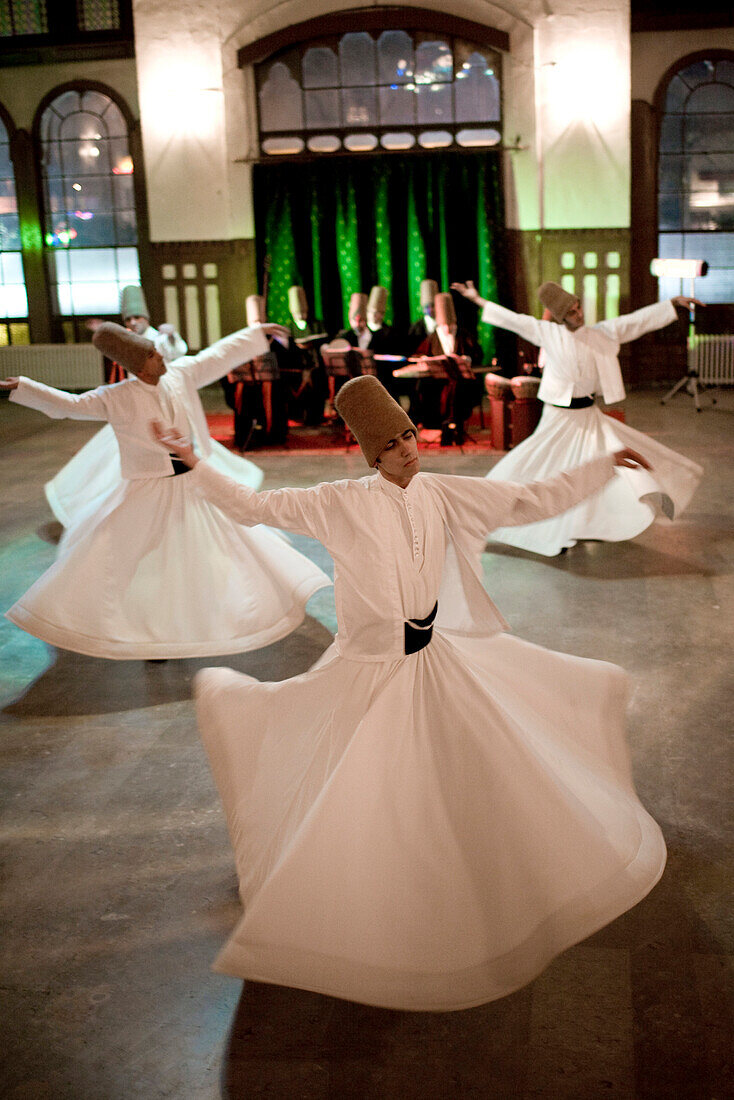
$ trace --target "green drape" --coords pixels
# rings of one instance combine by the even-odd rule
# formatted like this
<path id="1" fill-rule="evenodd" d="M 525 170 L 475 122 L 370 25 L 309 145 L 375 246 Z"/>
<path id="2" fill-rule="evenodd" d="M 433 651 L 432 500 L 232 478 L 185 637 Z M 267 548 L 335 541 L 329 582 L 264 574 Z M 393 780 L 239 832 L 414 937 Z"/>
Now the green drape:
<path id="1" fill-rule="evenodd" d="M 314 315 L 332 332 L 346 325 L 349 295 L 380 283 L 390 291 L 386 322 L 404 330 L 420 316 L 419 285 L 423 278 L 434 278 L 444 290 L 452 280 L 474 280 L 485 298 L 501 300 L 506 284 L 502 262 L 503 220 L 501 164 L 497 154 L 477 153 L 327 159 L 301 163 L 257 164 L 254 169 L 254 185 L 258 270 L 263 273 L 266 256 L 270 258 L 268 313 L 273 321 L 288 322 L 287 288 L 294 283 L 304 287 Z M 495 353 L 493 330 L 480 324 L 478 335 L 487 362 Z M 460 302 L 460 320 L 473 329 L 478 319 L 475 309 Z"/>

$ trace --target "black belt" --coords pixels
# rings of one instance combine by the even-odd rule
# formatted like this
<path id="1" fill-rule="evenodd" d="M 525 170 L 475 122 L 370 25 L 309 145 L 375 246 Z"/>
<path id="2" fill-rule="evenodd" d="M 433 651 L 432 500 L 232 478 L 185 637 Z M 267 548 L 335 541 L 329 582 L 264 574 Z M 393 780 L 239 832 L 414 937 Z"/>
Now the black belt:
<path id="1" fill-rule="evenodd" d="M 191 469 L 188 465 L 179 459 L 169 454 L 169 457 L 173 468 L 173 472 L 170 476 L 174 476 L 189 473 Z"/>
<path id="2" fill-rule="evenodd" d="M 578 409 L 590 407 L 594 405 L 595 401 L 593 396 L 572 398 L 568 405 L 558 405 L 548 402 L 550 404 L 554 407 L 565 408 Z"/>
<path id="3" fill-rule="evenodd" d="M 437 612 L 438 604 L 437 601 L 430 613 L 425 619 L 410 619 L 404 623 L 404 650 L 406 655 L 417 652 L 426 647 L 431 641 L 433 630 L 433 625 Z"/>

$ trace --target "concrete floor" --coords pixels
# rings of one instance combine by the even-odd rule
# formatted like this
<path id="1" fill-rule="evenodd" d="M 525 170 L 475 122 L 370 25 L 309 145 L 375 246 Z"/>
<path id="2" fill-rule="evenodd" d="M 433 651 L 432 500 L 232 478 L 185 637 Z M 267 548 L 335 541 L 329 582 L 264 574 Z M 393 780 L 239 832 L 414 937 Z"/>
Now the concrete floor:
<path id="1" fill-rule="evenodd" d="M 499 1002 L 456 1014 L 413 1014 L 378 1010 L 292 990 L 239 982 L 210 972 L 209 964 L 239 915 L 235 876 L 220 805 L 200 745 L 189 695 L 192 675 L 202 664 L 225 663 L 262 678 L 280 679 L 306 669 L 327 645 L 334 621 L 331 593 L 315 596 L 306 622 L 287 639 L 256 653 L 213 661 L 107 662 L 52 649 L 2 620 L 0 627 L 0 723 L 3 791 L 2 1000 L 4 1062 L 0 1095 L 13 1100 L 73 1100 L 302 1098 L 592 1100 L 723 1100 L 734 1095 L 726 959 L 729 948 L 726 845 L 732 688 L 730 659 L 734 600 L 734 393 L 698 416 L 685 395 L 661 409 L 658 392 L 631 395 L 626 421 L 702 462 L 707 474 L 688 514 L 673 527 L 655 526 L 629 544 L 583 544 L 554 560 L 504 548 L 484 557 L 488 587 L 518 635 L 553 648 L 621 663 L 633 677 L 630 732 L 638 791 L 665 831 L 671 857 L 662 882 L 640 906 L 560 958 L 530 986 Z M 54 558 L 51 518 L 41 486 L 96 429 L 90 424 L 54 422 L 3 401 L 0 405 L 0 607 L 6 608 Z M 358 457 L 262 458 L 267 487 L 363 474 Z M 423 467 L 444 472 L 485 473 L 487 457 L 431 453 Z M 325 560 L 319 548 L 303 538 L 298 545 Z"/>

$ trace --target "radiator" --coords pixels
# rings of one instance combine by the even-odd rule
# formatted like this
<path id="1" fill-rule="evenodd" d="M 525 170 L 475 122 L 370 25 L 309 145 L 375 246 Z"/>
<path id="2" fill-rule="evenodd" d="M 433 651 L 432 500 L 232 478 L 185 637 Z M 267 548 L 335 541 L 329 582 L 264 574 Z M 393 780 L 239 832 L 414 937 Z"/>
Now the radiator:
<path id="1" fill-rule="evenodd" d="M 688 338 L 687 351 L 689 372 L 697 374 L 699 383 L 715 386 L 734 384 L 734 335 L 724 334 L 718 335 L 693 335 Z"/>
<path id="2" fill-rule="evenodd" d="M 0 377 L 9 377 L 22 375 L 57 388 L 71 390 L 86 390 L 104 383 L 102 354 L 91 344 L 37 344 L 0 347 Z"/>

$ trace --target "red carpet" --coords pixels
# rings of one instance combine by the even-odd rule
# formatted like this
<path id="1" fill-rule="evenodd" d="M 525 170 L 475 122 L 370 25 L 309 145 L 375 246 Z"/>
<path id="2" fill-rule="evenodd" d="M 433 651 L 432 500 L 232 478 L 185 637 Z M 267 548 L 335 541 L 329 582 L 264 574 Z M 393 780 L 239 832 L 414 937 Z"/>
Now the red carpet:
<path id="1" fill-rule="evenodd" d="M 325 453 L 345 453 L 357 445 L 353 442 L 347 445 L 343 434 L 337 427 L 327 424 L 319 427 L 308 428 L 297 425 L 290 425 L 287 442 L 280 446 L 259 446 L 247 452 L 250 457 L 260 454 L 286 455 L 296 452 L 306 455 L 315 455 Z M 207 420 L 211 437 L 233 450 L 233 413 L 207 413 Z M 470 421 L 467 425 L 468 436 L 462 447 L 463 452 L 493 452 L 489 431 Z M 423 429 L 418 445 L 422 449 L 440 449 L 440 430 Z"/>

